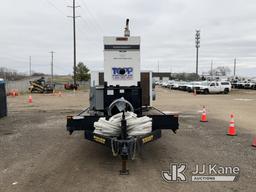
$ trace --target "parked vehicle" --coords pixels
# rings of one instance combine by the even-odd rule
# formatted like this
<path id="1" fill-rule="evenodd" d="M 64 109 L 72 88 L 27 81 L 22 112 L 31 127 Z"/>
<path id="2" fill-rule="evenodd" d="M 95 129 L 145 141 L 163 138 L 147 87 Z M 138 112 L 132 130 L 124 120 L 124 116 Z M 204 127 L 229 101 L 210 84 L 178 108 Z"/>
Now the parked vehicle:
<path id="1" fill-rule="evenodd" d="M 160 82 L 159 81 L 155 81 L 155 85 L 160 85 Z"/>
<path id="2" fill-rule="evenodd" d="M 191 82 L 186 85 L 186 91 L 191 92 L 193 92 L 195 88 L 195 90 L 196 90 L 200 88 L 201 82 L 197 81 L 199 82 Z"/>
<path id="3" fill-rule="evenodd" d="M 79 86 L 78 84 L 71 84 L 73 83 L 69 84 L 71 83 L 67 83 L 65 84 L 64 85 L 64 89 L 67 90 L 77 90 Z"/>
<path id="4" fill-rule="evenodd" d="M 238 86 L 239 81 L 238 80 L 234 80 L 231 82 L 232 88 L 237 88 Z"/>
<path id="5" fill-rule="evenodd" d="M 178 89 L 184 91 L 185 91 L 187 86 L 187 82 L 179 82 L 179 84 Z"/>
<path id="6" fill-rule="evenodd" d="M 176 90 L 180 87 L 179 86 L 180 83 L 176 81 L 176 82 L 173 83 L 172 89 Z"/>
<path id="7" fill-rule="evenodd" d="M 169 80 L 168 82 L 168 86 L 167 87 L 171 89 L 172 89 L 172 88 L 176 82 L 175 80 Z"/>
<path id="8" fill-rule="evenodd" d="M 247 84 L 247 81 L 241 81 L 237 83 L 237 88 L 244 89 L 245 88 L 245 84 Z"/>
<path id="9" fill-rule="evenodd" d="M 244 84 L 244 88 L 247 89 L 253 89 L 255 85 L 255 83 L 253 82 L 248 81 L 248 82 Z"/>
<path id="10" fill-rule="evenodd" d="M 217 82 L 219 81 L 212 81 L 210 82 L 203 82 L 201 86 L 200 84 L 200 88 L 196 91 L 198 92 L 205 93 L 205 94 L 214 93 L 221 93 L 228 94 L 231 90 L 231 83 L 227 81 Z"/>
<path id="11" fill-rule="evenodd" d="M 166 82 L 165 80 L 162 84 L 162 88 L 163 87 L 167 88 L 168 84 L 167 80 Z"/>

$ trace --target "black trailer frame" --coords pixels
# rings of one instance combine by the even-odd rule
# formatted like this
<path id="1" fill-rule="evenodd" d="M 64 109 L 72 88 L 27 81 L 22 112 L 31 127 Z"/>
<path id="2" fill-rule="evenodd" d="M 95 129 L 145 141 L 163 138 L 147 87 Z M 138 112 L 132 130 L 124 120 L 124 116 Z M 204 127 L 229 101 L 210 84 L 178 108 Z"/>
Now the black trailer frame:
<path id="1" fill-rule="evenodd" d="M 136 152 L 136 148 L 140 147 L 143 145 L 156 140 L 160 138 L 162 129 L 169 129 L 176 133 L 176 131 L 179 127 L 178 119 L 178 115 L 176 113 L 175 115 L 165 114 L 156 109 L 158 113 L 156 114 L 150 114 L 148 109 L 140 115 L 145 116 L 146 115 L 152 119 L 152 132 L 149 133 L 142 136 L 134 137 L 128 137 L 126 131 L 126 122 L 125 117 L 123 111 L 123 115 L 121 123 L 121 133 L 120 137 L 108 137 L 103 135 L 95 134 L 94 131 L 94 122 L 98 121 L 98 119 L 105 116 L 89 115 L 81 115 L 81 113 L 76 116 L 67 116 L 67 130 L 71 135 L 75 131 L 84 131 L 85 140 L 86 139 L 105 146 L 111 149 L 114 156 L 120 155 L 122 159 L 122 168 L 119 173 L 123 175 L 129 174 L 129 170 L 126 167 L 127 160 L 130 158 L 132 159 Z"/>

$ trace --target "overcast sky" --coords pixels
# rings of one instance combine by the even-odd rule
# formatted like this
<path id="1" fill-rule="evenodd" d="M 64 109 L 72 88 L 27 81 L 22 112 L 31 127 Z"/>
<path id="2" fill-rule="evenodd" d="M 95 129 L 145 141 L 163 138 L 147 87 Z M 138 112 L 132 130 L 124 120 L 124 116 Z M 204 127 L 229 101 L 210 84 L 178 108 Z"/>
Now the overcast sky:
<path id="1" fill-rule="evenodd" d="M 103 36 L 116 35 L 122 35 L 126 17 L 130 18 L 130 25 L 131 35 L 141 36 L 141 51 L 142 69 L 157 71 L 157 61 L 159 61 L 160 71 L 185 72 L 195 72 L 195 29 L 201 29 L 201 46 L 199 52 L 199 72 L 209 71 L 212 59 L 215 66 L 228 66 L 233 70 L 233 59 L 237 57 L 237 74 L 242 75 L 256 76 L 256 0 L 250 0 L 77 0 L 77 5 L 82 6 L 77 9 L 77 15 L 82 16 L 77 21 L 77 60 L 85 63 L 92 70 L 103 69 Z M 0 33 L 0 67 L 6 67 L 28 73 L 29 56 L 32 55 L 32 71 L 50 73 L 50 51 L 55 51 L 54 64 L 54 74 L 72 74 L 73 57 L 72 20 L 66 16 L 72 14 L 72 10 L 66 6 L 72 4 L 72 0 L 9 0 L 1 2 L 0 13 L 1 26 Z"/>

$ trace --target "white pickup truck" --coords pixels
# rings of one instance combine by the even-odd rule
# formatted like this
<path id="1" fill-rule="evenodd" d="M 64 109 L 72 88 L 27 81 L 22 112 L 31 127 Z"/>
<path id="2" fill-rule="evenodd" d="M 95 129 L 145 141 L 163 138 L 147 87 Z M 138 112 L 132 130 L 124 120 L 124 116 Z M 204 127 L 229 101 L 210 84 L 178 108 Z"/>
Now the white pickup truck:
<path id="1" fill-rule="evenodd" d="M 207 82 L 202 82 L 202 85 L 201 83 L 199 90 L 198 88 L 197 92 L 206 93 L 204 94 L 215 93 L 221 93 L 228 94 L 231 90 L 231 83 L 227 81 L 213 81 L 209 82 L 205 81 Z"/>

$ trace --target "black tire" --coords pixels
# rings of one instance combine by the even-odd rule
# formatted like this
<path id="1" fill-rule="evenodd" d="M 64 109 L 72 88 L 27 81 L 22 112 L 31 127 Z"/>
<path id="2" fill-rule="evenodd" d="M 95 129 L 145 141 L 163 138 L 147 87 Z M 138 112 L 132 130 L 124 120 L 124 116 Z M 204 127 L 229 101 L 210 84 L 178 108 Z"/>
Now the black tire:
<path id="1" fill-rule="evenodd" d="M 229 93 L 229 89 L 225 88 L 227 89 L 224 89 L 224 94 L 228 94 Z"/>
<path id="2" fill-rule="evenodd" d="M 207 89 L 205 89 L 204 92 L 204 94 L 209 94 L 209 90 Z"/>

